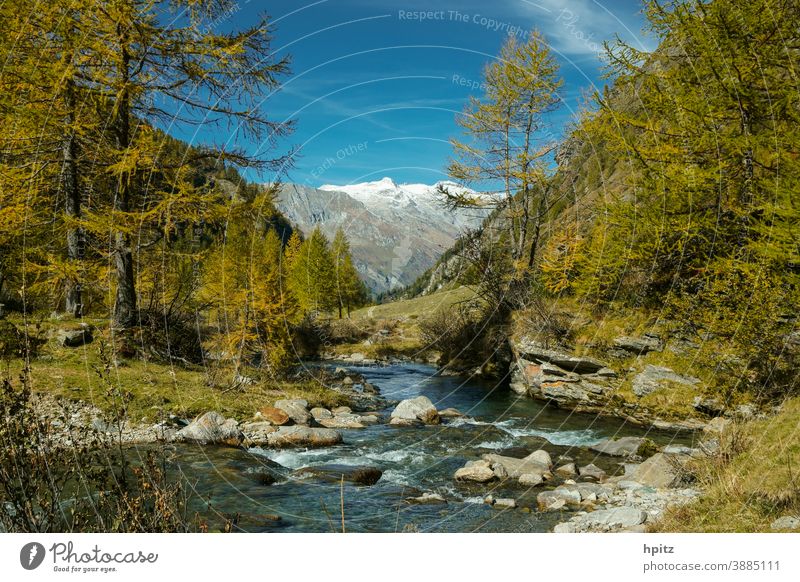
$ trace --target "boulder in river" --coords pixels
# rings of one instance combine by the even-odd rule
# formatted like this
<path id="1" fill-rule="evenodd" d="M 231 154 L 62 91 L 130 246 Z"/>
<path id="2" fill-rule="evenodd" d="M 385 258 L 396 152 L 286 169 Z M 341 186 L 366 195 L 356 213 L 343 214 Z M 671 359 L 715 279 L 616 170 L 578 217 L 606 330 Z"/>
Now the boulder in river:
<path id="1" fill-rule="evenodd" d="M 508 457 L 495 454 L 487 454 L 482 456 L 483 460 L 487 461 L 492 469 L 498 466 L 502 467 L 508 478 L 517 479 L 524 475 L 538 475 L 544 479 L 550 476 L 549 473 L 552 463 L 549 455 L 546 451 L 538 450 L 523 458 Z"/>
<path id="2" fill-rule="evenodd" d="M 624 457 L 630 456 L 635 454 L 645 439 L 641 437 L 623 437 L 616 439 L 608 439 L 589 447 L 591 450 L 611 456 Z"/>
<path id="3" fill-rule="evenodd" d="M 563 465 L 555 469 L 554 473 L 561 477 L 566 478 L 571 478 L 577 475 L 577 471 L 575 463 L 570 462 Z"/>
<path id="4" fill-rule="evenodd" d="M 391 419 L 390 424 L 401 425 L 406 425 L 421 422 L 424 424 L 439 424 L 439 415 L 437 410 L 431 401 L 425 396 L 422 395 L 415 398 L 407 399 L 400 402 L 391 414 Z"/>
<path id="5" fill-rule="evenodd" d="M 565 506 L 579 506 L 581 502 L 581 493 L 576 489 L 561 486 L 553 490 L 540 492 L 537 496 L 537 503 L 540 510 L 544 511 L 561 509 Z"/>
<path id="6" fill-rule="evenodd" d="M 455 408 L 445 408 L 445 409 L 438 411 L 440 418 L 458 418 L 466 416 Z"/>
<path id="7" fill-rule="evenodd" d="M 297 426 L 285 426 L 279 427 L 277 431 L 267 435 L 267 445 L 278 448 L 298 446 L 317 447 L 339 444 L 342 440 L 341 434 L 335 430 L 327 428 L 316 428 L 295 425 Z"/>
<path id="8" fill-rule="evenodd" d="M 512 348 L 517 355 L 525 359 L 543 363 L 545 362 L 550 363 L 565 371 L 572 372 L 579 374 L 590 374 L 595 373 L 607 366 L 594 358 L 582 356 L 575 356 L 564 352 L 546 348 L 537 342 L 526 338 L 524 338 L 512 344 Z"/>
<path id="9" fill-rule="evenodd" d="M 295 424 L 301 425 L 305 425 L 309 424 L 311 417 L 307 409 L 308 407 L 308 402 L 303 399 L 282 399 L 275 402 L 275 408 L 280 409 L 288 415 Z"/>
<path id="10" fill-rule="evenodd" d="M 495 478 L 495 474 L 491 467 L 489 462 L 485 460 L 468 461 L 465 466 L 455 471 L 454 478 L 458 481 L 470 481 L 482 483 L 490 481 Z"/>
<path id="11" fill-rule="evenodd" d="M 314 419 L 314 420 L 318 422 L 323 419 L 328 419 L 334 417 L 331 411 L 327 409 L 319 407 L 315 407 L 310 410 L 310 413 Z"/>
<path id="12" fill-rule="evenodd" d="M 244 436 L 237 423 L 234 419 L 227 419 L 216 411 L 211 411 L 205 413 L 197 418 L 188 425 L 175 433 L 175 440 L 183 442 L 193 442 L 201 444 L 222 444 L 232 446 L 238 446 L 242 441 Z"/>
<path id="13" fill-rule="evenodd" d="M 350 414 L 352 413 L 352 409 L 350 407 L 346 406 L 340 406 L 332 409 L 331 412 L 334 414 L 332 415 Z"/>
<path id="14" fill-rule="evenodd" d="M 585 479 L 589 479 L 598 481 L 602 481 L 606 476 L 606 472 L 600 468 L 593 464 L 589 464 L 578 468 L 578 473 L 581 478 Z"/>
<path id="15" fill-rule="evenodd" d="M 291 419 L 287 413 L 278 408 L 270 406 L 265 406 L 258 411 L 257 416 L 262 419 L 269 422 L 274 425 L 281 426 L 289 423 Z"/>
<path id="16" fill-rule="evenodd" d="M 356 428 L 364 428 L 365 424 L 361 423 L 361 416 L 354 414 L 339 414 L 330 418 L 325 418 L 318 420 L 319 424 L 328 428 L 339 428 L 343 429 Z"/>
<path id="17" fill-rule="evenodd" d="M 431 492 L 426 492 L 421 495 L 417 497 L 412 497 L 405 500 L 410 503 L 425 504 L 443 504 L 447 503 L 446 499 L 441 495 L 437 493 Z"/>
<path id="18" fill-rule="evenodd" d="M 334 464 L 329 464 L 302 468 L 296 471 L 294 475 L 301 476 L 311 476 L 337 482 L 344 480 L 358 485 L 369 486 L 373 485 L 379 481 L 382 475 L 382 471 L 376 467 L 368 466 L 357 466 Z"/>
<path id="19" fill-rule="evenodd" d="M 258 422 L 251 422 L 243 424 L 241 427 L 244 437 L 245 446 L 259 446 L 267 444 L 267 436 L 278 429 L 267 421 L 260 421 Z"/>

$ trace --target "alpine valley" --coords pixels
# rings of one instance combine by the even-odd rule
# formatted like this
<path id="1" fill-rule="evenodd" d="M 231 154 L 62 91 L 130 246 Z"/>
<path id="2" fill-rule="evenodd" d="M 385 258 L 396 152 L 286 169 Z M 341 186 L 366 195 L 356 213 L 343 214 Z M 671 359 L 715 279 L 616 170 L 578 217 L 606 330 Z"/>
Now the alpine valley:
<path id="1" fill-rule="evenodd" d="M 278 194 L 277 205 L 281 212 L 307 236 L 318 224 L 325 235 L 331 239 L 339 227 L 343 228 L 350 242 L 353 259 L 357 269 L 373 292 L 381 293 L 409 285 L 436 263 L 440 256 L 452 246 L 458 236 L 466 230 L 478 227 L 489 211 L 481 209 L 467 209 L 450 212 L 444 210 L 437 192 L 438 185 L 445 185 L 452 190 L 460 189 L 454 183 L 442 182 L 433 185 L 417 184 L 398 184 L 386 177 L 378 181 L 347 185 L 323 185 L 318 188 L 292 183 L 282 184 Z"/>

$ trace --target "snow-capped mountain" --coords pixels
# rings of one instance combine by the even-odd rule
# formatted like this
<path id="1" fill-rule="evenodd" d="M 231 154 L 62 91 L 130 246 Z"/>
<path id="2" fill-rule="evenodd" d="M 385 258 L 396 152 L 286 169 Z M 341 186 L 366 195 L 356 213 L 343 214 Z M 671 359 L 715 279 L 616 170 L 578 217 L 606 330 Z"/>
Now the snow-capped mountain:
<path id="1" fill-rule="evenodd" d="M 454 192 L 461 188 L 450 181 L 432 185 L 418 184 L 397 184 L 388 177 L 378 181 L 349 185 L 326 185 L 316 188 L 295 184 L 282 184 L 277 201 L 279 209 L 307 235 L 319 224 L 326 235 L 332 239 L 338 227 L 343 227 L 350 241 L 355 264 L 370 288 L 378 293 L 409 284 L 434 264 L 462 232 L 478 226 L 489 211 L 477 209 L 450 211 L 444 207 L 436 186 L 443 184 Z"/>

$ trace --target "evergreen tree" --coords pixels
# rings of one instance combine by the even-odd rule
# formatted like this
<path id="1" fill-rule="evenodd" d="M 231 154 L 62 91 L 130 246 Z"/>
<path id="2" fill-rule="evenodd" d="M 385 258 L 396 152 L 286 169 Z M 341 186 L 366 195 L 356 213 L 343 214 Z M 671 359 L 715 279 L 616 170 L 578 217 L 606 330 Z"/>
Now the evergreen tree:
<path id="1" fill-rule="evenodd" d="M 343 317 L 343 309 L 345 307 L 349 318 L 352 308 L 362 305 L 366 302 L 367 296 L 366 288 L 360 278 L 357 270 L 353 265 L 349 242 L 346 237 L 341 226 L 336 233 L 332 245 L 332 249 L 335 267 L 336 294 L 339 319 Z"/>

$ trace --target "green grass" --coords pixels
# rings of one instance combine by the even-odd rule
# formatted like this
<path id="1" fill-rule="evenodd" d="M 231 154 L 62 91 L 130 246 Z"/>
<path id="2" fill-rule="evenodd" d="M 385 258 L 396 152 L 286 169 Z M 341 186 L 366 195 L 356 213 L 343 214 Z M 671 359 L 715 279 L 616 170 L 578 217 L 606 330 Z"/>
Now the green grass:
<path id="1" fill-rule="evenodd" d="M 654 529 L 661 532 L 770 532 L 770 524 L 781 515 L 800 515 L 800 399 L 796 398 L 786 402 L 777 416 L 732 426 L 721 438 L 721 455 L 697 461 L 693 468 L 703 492 L 702 497 L 695 503 L 668 511 Z"/>
<path id="2" fill-rule="evenodd" d="M 464 286 L 449 290 L 443 290 L 432 294 L 411 299 L 395 301 L 390 303 L 366 307 L 353 312 L 352 317 L 356 319 L 396 319 L 401 318 L 418 319 L 432 314 L 439 309 L 445 309 L 457 303 L 471 300 L 476 297 L 473 290 Z"/>
<path id="3" fill-rule="evenodd" d="M 305 398 L 311 405 L 328 407 L 346 404 L 344 396 L 313 381 L 295 382 L 272 378 L 257 369 L 242 370 L 243 375 L 255 379 L 254 383 L 241 388 L 230 390 L 224 388 L 232 376 L 230 371 L 211 372 L 202 366 L 170 365 L 166 363 L 133 359 L 120 359 L 109 367 L 108 380 L 104 380 L 101 373 L 106 365 L 100 354 L 101 341 L 109 345 L 108 331 L 100 327 L 104 323 L 96 322 L 98 328 L 94 342 L 79 348 L 66 348 L 58 344 L 55 338 L 50 338 L 31 362 L 31 383 L 33 391 L 90 403 L 105 411 L 113 410 L 116 400 L 109 396 L 112 391 L 127 395 L 128 419 L 134 422 L 153 421 L 170 413 L 189 418 L 210 410 L 242 420 L 252 418 L 256 411 L 280 398 Z M 4 360 L 1 375 L 15 380 L 24 366 L 19 358 Z M 70 326 L 68 322 L 43 322 L 43 333 Z"/>

